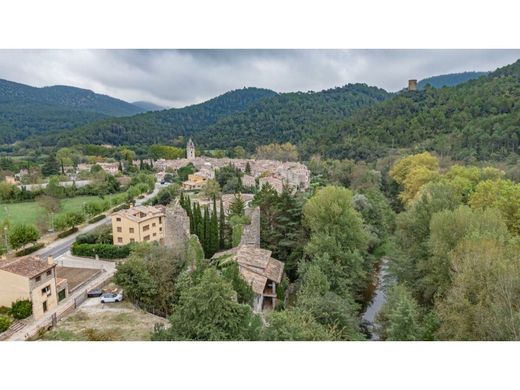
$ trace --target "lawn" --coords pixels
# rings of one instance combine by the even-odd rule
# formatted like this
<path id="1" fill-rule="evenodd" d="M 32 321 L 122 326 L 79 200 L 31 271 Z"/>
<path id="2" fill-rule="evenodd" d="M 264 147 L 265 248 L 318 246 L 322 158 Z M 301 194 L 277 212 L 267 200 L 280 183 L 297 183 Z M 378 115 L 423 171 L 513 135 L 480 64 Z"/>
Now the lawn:
<path id="1" fill-rule="evenodd" d="M 8 218 L 11 224 L 18 224 L 23 223 L 30 224 L 34 224 L 38 218 L 40 216 L 44 214 L 44 209 L 39 206 L 37 202 L 25 202 L 19 203 L 0 204 L 0 221 L 2 221 L 6 218 Z M 79 197 L 63 199 L 60 201 L 61 207 L 60 212 L 77 211 L 82 211 L 83 203 L 93 200 L 99 200 L 99 196 L 79 196 Z"/>

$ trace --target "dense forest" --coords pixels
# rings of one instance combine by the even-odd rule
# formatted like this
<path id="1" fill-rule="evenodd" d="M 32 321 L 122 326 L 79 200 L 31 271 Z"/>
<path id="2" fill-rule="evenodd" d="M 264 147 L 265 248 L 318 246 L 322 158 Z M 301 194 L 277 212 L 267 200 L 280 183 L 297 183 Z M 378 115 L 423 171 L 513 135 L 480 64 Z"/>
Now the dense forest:
<path id="1" fill-rule="evenodd" d="M 214 123 L 223 116 L 235 113 L 243 110 L 256 101 L 274 96 L 276 93 L 270 90 L 254 88 L 246 88 L 239 90 L 231 91 L 206 102 L 179 109 L 173 109 L 146 113 L 130 117 L 109 119 L 99 122 L 95 122 L 67 132 L 59 132 L 40 137 L 36 141 L 46 145 L 52 145 L 57 143 L 61 146 L 73 145 L 78 143 L 87 143 L 100 144 L 107 143 L 115 145 L 126 144 L 134 145 L 139 144 L 170 143 L 175 142 L 176 138 L 195 133 Z"/>
<path id="2" fill-rule="evenodd" d="M 64 130 L 72 128 L 107 117 L 133 115 L 146 110 L 121 100 L 104 95 L 97 94 L 89 90 L 65 86 L 56 86 L 39 88 L 0 79 L 0 142 L 9 143 L 23 139 L 34 134 L 45 133 L 49 131 Z"/>
<path id="3" fill-rule="evenodd" d="M 455 73 L 443 75 L 429 77 L 421 80 L 417 83 L 417 89 L 422 90 L 428 85 L 434 88 L 451 87 L 464 83 L 470 80 L 476 79 L 482 76 L 488 75 L 490 72 L 464 72 L 460 73 Z"/>
<path id="4" fill-rule="evenodd" d="M 391 96 L 384 90 L 359 84 L 355 84 L 320 92 L 276 93 L 269 90 L 253 88 L 232 91 L 203 103 L 180 109 L 174 109 L 147 113 L 131 117 L 106 120 L 87 125 L 66 133 L 60 132 L 53 136 L 39 137 L 36 141 L 49 145 L 59 144 L 63 146 L 78 143 L 142 144 L 165 143 L 175 143 L 177 137 L 189 135 L 193 137 L 196 143 L 207 148 L 226 148 L 239 145 L 252 150 L 258 145 L 283 140 L 296 142 L 334 120 L 343 119 L 359 108 L 381 101 Z"/>
<path id="5" fill-rule="evenodd" d="M 487 76 L 461 84 L 455 87 L 438 89 L 428 88 L 424 91 L 404 92 L 379 104 L 360 110 L 344 121 L 322 129 L 303 141 L 301 147 L 303 154 L 308 156 L 314 153 L 336 158 L 347 158 L 371 160 L 387 155 L 393 150 L 405 148 L 412 150 L 432 150 L 443 156 L 448 155 L 455 159 L 468 161 L 483 160 L 502 160 L 511 156 L 516 158 L 519 144 L 520 114 L 518 100 L 520 93 L 520 60 L 513 64 L 499 69 Z"/>

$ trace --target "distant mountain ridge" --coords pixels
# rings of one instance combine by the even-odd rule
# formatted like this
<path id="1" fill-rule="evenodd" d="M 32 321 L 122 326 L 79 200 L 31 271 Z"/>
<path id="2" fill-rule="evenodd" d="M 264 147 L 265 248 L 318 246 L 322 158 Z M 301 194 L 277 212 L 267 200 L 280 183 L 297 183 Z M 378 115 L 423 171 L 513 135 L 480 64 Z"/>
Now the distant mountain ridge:
<path id="1" fill-rule="evenodd" d="M 423 79 L 418 82 L 417 87 L 420 90 L 424 89 L 427 84 L 435 88 L 452 87 L 466 82 L 475 79 L 488 75 L 491 72 L 483 72 L 469 71 L 471 72 L 454 73 L 435 76 L 430 77 Z"/>
<path id="2" fill-rule="evenodd" d="M 132 105 L 136 106 L 144 110 L 145 111 L 158 111 L 162 110 L 167 109 L 167 107 L 161 106 L 150 102 L 144 101 L 135 101 L 137 102 L 132 102 Z"/>
<path id="3" fill-rule="evenodd" d="M 323 126 L 344 118 L 360 108 L 386 99 L 393 95 L 381 89 L 361 84 L 350 84 L 342 87 L 316 92 L 277 93 L 273 91 L 259 88 L 246 88 L 229 92 L 203 103 L 179 109 L 172 109 L 142 114 L 131 117 L 111 119 L 89 124 L 73 130 L 34 139 L 46 145 L 55 144 L 62 146 L 78 143 L 113 144 L 138 144 L 171 143 L 179 136 L 192 136 L 197 144 L 209 148 L 226 148 L 240 145 L 250 150 L 254 150 L 255 146 L 279 140 L 294 142 Z"/>
<path id="4" fill-rule="evenodd" d="M 81 125 L 108 117 L 133 115 L 146 110 L 124 101 L 105 95 L 97 94 L 89 90 L 66 86 L 54 86 L 38 88 L 6 80 L 0 79 L 0 143 L 10 143 L 27 138 L 28 136 L 76 127 Z"/>

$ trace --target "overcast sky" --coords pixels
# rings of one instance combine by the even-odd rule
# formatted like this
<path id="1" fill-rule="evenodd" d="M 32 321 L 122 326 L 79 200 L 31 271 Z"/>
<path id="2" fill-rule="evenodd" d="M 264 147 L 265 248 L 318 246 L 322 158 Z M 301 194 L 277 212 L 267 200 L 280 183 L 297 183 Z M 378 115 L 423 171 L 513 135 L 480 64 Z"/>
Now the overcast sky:
<path id="1" fill-rule="evenodd" d="M 0 78 L 35 86 L 66 85 L 89 89 L 128 101 L 146 100 L 167 107 L 178 107 L 201 102 L 233 89 L 252 86 L 272 89 L 278 92 L 320 90 L 357 82 L 365 83 L 393 91 L 403 88 L 411 78 L 420 79 L 435 75 L 466 71 L 487 71 L 511 63 L 520 58 L 520 50 L 373 50 L 0 50 Z"/>

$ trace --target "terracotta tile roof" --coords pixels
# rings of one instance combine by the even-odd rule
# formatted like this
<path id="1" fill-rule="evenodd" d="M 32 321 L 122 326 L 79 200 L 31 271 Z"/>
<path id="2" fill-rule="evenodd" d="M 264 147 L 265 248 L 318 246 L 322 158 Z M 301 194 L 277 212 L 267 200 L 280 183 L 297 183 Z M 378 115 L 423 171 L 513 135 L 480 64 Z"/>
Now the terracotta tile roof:
<path id="1" fill-rule="evenodd" d="M 0 262 L 0 269 L 4 271 L 12 273 L 26 277 L 30 279 L 42 273 L 55 267 L 57 264 L 50 264 L 46 261 L 37 256 L 25 256 L 10 261 L 4 262 Z"/>
<path id="2" fill-rule="evenodd" d="M 160 206 L 138 206 L 119 211 L 113 214 L 113 216 L 118 215 L 137 222 L 153 217 L 158 216 L 164 216 L 165 211 L 164 207 Z"/>
<path id="3" fill-rule="evenodd" d="M 280 284 L 283 275 L 284 263 L 271 257 L 271 251 L 259 248 L 253 245 L 241 245 L 241 246 L 225 251 L 217 253 L 212 257 L 215 259 L 231 255 L 234 261 L 238 262 L 241 275 L 251 287 L 256 294 L 262 295 L 268 279 Z"/>

